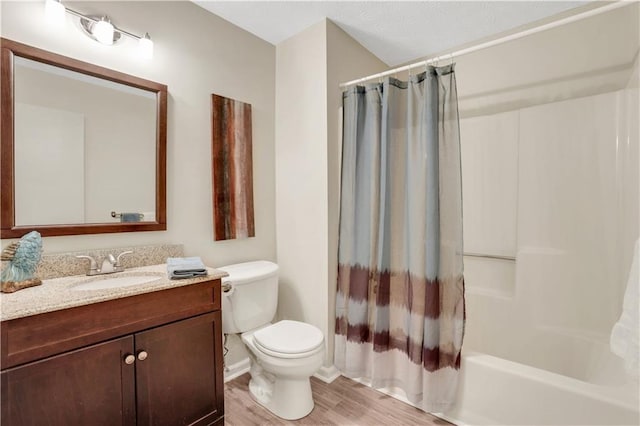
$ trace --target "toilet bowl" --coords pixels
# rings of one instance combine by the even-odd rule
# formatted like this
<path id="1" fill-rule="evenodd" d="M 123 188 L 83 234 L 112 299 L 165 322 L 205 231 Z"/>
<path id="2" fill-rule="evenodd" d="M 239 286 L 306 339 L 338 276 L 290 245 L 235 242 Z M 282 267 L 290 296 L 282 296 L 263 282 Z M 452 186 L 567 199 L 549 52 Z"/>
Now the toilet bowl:
<path id="1" fill-rule="evenodd" d="M 285 320 L 270 324 L 276 312 L 278 286 L 277 275 L 278 266 L 274 263 L 266 261 L 255 261 L 218 268 L 226 272 L 230 275 L 222 279 L 225 290 L 222 301 L 223 333 L 228 334 L 237 333 L 250 352 L 250 380 L 249 391 L 253 399 L 277 416 L 289 420 L 299 419 L 310 413 L 314 406 L 310 382 L 310 377 L 321 367 L 324 357 L 324 337 L 322 331 L 315 326 L 297 321 Z"/>
<path id="2" fill-rule="evenodd" d="M 281 321 L 272 325 L 242 334 L 241 338 L 250 351 L 251 363 L 249 391 L 255 400 L 277 416 L 289 420 L 299 419 L 310 413 L 314 406 L 309 378 L 321 367 L 324 356 L 324 339 L 321 331 L 314 326 L 296 321 Z"/>

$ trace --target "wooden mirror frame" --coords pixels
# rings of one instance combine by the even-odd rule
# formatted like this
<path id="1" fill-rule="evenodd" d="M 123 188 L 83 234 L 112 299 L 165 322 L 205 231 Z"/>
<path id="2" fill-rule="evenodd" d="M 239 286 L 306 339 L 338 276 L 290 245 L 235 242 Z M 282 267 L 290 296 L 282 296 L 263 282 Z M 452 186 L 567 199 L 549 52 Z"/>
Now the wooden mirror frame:
<path id="1" fill-rule="evenodd" d="M 166 146 L 167 124 L 167 86 L 162 84 L 140 78 L 53 53 L 4 38 L 0 38 L 0 190 L 2 194 L 0 204 L 0 238 L 16 238 L 34 230 L 39 232 L 43 236 L 53 236 L 110 233 L 166 230 Z M 156 173 L 155 198 L 156 222 L 98 223 L 15 226 L 14 133 L 14 56 L 33 60 L 39 62 L 156 93 L 157 112 L 156 117 Z"/>

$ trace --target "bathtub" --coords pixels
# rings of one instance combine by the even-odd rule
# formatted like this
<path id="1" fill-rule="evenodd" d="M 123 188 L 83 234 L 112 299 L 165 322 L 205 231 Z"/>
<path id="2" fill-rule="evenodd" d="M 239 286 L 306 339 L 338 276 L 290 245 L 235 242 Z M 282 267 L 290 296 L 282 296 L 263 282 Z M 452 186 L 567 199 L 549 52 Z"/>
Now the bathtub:
<path id="1" fill-rule="evenodd" d="M 607 376 L 610 383 L 592 383 L 516 362 L 481 353 L 468 352 L 463 354 L 461 366 L 461 378 L 456 405 L 453 410 L 439 416 L 460 425 L 640 425 L 638 385 L 629 383 L 623 378 Z"/>
<path id="2" fill-rule="evenodd" d="M 638 383 L 633 383 L 624 370 L 624 361 L 609 350 L 609 333 L 543 324 L 544 320 L 556 319 L 550 315 L 551 310 L 526 293 L 526 288 L 511 296 L 485 292 L 477 288 L 471 288 L 467 294 L 468 317 L 456 406 L 441 417 L 460 425 L 640 425 L 640 400 Z M 524 270 L 526 263 L 522 262 L 519 267 L 527 278 L 534 275 L 534 270 Z M 537 284 L 537 291 L 542 292 L 544 286 Z M 470 272 L 477 272 L 469 261 Z M 527 284 L 523 276 L 518 282 Z M 546 315 L 535 315 L 541 311 Z"/>
<path id="3" fill-rule="evenodd" d="M 612 353 L 609 346 L 611 328 L 620 315 L 624 278 L 629 267 L 624 267 L 611 279 L 603 278 L 607 269 L 604 261 L 585 263 L 583 252 L 533 247 L 521 247 L 517 253 L 517 262 L 469 258 L 465 259 L 467 318 L 459 387 L 455 408 L 441 417 L 460 425 L 640 425 L 638 382 L 634 384 L 624 370 L 624 361 Z M 606 284 L 608 291 L 601 291 Z"/>

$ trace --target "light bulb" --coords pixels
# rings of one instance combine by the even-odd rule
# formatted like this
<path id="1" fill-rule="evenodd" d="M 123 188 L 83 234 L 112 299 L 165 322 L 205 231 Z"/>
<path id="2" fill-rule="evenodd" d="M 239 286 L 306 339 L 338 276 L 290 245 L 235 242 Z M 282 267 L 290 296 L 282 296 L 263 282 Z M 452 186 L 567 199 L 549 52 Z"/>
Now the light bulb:
<path id="1" fill-rule="evenodd" d="M 143 37 L 139 39 L 138 46 L 138 52 L 140 57 L 144 59 L 151 59 L 153 56 L 153 50 L 154 46 L 152 40 L 147 32 Z"/>
<path id="2" fill-rule="evenodd" d="M 92 33 L 96 40 L 103 44 L 108 45 L 112 45 L 114 41 L 114 27 L 105 16 L 100 21 L 96 22 L 93 26 Z"/>
<path id="3" fill-rule="evenodd" d="M 63 4 L 58 0 L 46 0 L 45 5 L 45 15 L 48 22 L 55 24 L 59 24 L 65 21 L 65 8 Z"/>

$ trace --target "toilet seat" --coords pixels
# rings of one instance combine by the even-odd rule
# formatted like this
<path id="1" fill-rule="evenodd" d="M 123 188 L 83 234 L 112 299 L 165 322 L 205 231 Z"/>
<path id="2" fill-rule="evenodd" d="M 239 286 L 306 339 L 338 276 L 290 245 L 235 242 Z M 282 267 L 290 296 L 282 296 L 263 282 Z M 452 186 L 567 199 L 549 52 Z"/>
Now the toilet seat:
<path id="1" fill-rule="evenodd" d="M 253 332 L 253 336 L 256 348 L 268 355 L 281 358 L 301 358 L 312 354 L 322 347 L 324 339 L 323 334 L 318 328 L 312 325 L 296 321 L 284 320 L 277 323 Z"/>

